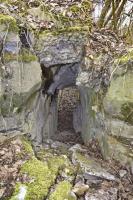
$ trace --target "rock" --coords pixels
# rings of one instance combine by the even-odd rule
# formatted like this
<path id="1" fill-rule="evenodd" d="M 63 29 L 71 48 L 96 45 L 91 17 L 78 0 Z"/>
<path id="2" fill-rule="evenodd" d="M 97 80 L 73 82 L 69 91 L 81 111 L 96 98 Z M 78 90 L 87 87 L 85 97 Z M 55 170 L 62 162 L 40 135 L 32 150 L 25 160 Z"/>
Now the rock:
<path id="1" fill-rule="evenodd" d="M 121 136 L 127 138 L 133 138 L 133 117 L 132 113 L 133 105 L 133 95 L 132 91 L 133 73 L 133 61 L 132 63 L 133 58 L 132 55 L 133 49 L 128 49 L 128 51 L 126 55 L 122 56 L 118 59 L 116 60 L 114 65 L 111 70 L 112 72 L 112 77 L 110 87 L 109 87 L 106 95 L 103 101 L 104 105 L 105 112 L 108 114 L 107 126 L 110 131 L 110 133 L 117 136 Z"/>
<path id="2" fill-rule="evenodd" d="M 47 67 L 64 64 L 75 63 L 77 63 L 81 61 L 82 60 L 83 52 L 84 37 L 80 34 L 76 33 L 73 34 L 69 33 L 67 34 L 63 34 L 56 36 L 50 35 L 46 36 L 44 33 L 44 37 L 42 34 L 38 42 L 38 44 L 36 48 L 37 50 L 37 54 L 40 60 L 40 63 Z"/>
<path id="3" fill-rule="evenodd" d="M 92 184 L 96 184 L 95 185 L 102 183 L 103 179 L 100 178 L 93 175 L 90 175 L 87 173 L 88 174 L 84 173 L 84 177 L 86 181 L 87 179 L 86 184 L 90 185 Z"/>
<path id="4" fill-rule="evenodd" d="M 120 169 L 119 174 L 122 179 L 127 173 L 127 171 L 125 170 L 121 170 Z"/>
<path id="5" fill-rule="evenodd" d="M 77 197 L 73 191 L 71 191 L 70 194 L 70 198 L 72 198 L 72 200 L 77 200 Z"/>
<path id="6" fill-rule="evenodd" d="M 106 119 L 106 124 L 109 130 L 111 130 L 111 135 L 117 136 L 118 137 L 122 137 L 126 139 L 126 138 L 131 140 L 132 139 L 133 141 L 133 126 L 130 124 L 121 120 L 117 119 L 108 119 L 107 121 Z"/>
<path id="7" fill-rule="evenodd" d="M 133 162 L 131 162 L 131 173 L 133 176 Z"/>
<path id="8" fill-rule="evenodd" d="M 40 65 L 35 54 L 25 48 L 23 48 L 20 41 L 19 34 L 17 29 L 11 29 L 11 30 L 7 32 L 7 38 L 4 45 L 3 54 L 3 59 L 4 65 L 0 64 L 2 68 L 0 76 L 0 95 L 1 115 L 5 117 L 5 121 L 0 116 L 0 125 L 1 123 L 0 129 L 3 130 L 3 129 L 8 130 L 16 130 L 16 129 L 21 127 L 24 123 L 25 113 L 22 113 L 22 110 L 26 112 L 30 111 L 30 106 L 32 107 L 32 103 L 35 101 L 30 97 L 34 97 L 38 90 L 39 89 L 35 86 L 41 82 L 41 70 Z M 17 27 L 17 25 L 15 19 L 11 17 L 12 25 Z M 8 22 L 9 20 L 9 16 L 3 15 L 5 19 L 5 23 L 7 26 L 6 21 L 6 17 Z M 27 104 L 27 102 L 28 97 L 30 100 Z M 25 109 L 26 105 L 28 108 Z M 1 21 L 3 19 L 1 18 L 0 18 Z M 0 28 L 1 30 L 1 26 L 0 24 Z M 5 29 L 5 33 L 6 35 L 6 31 Z M 0 40 L 2 39 L 0 36 Z M 8 124 L 8 128 L 7 125 L 5 125 Z M 29 106 L 28 103 L 30 104 Z"/>
<path id="9" fill-rule="evenodd" d="M 27 190 L 26 186 L 20 186 L 18 195 L 15 196 L 16 199 L 21 200 L 25 200 L 26 195 L 27 191 Z"/>
<path id="10" fill-rule="evenodd" d="M 114 156 L 112 157 L 117 160 L 123 165 L 128 164 L 126 163 L 131 163 L 133 160 L 133 154 L 132 149 L 130 149 L 128 145 L 124 143 L 122 143 L 121 139 L 119 142 L 119 138 L 117 139 L 113 137 L 109 136 L 108 138 L 109 150 L 109 154 Z"/>
<path id="11" fill-rule="evenodd" d="M 89 186 L 83 183 L 79 182 L 77 183 L 76 184 L 73 189 L 72 191 L 78 196 L 80 196 L 84 195 L 85 192 L 86 194 L 87 190 L 88 192 Z"/>
<path id="12" fill-rule="evenodd" d="M 1 199 L 4 193 L 5 189 L 0 189 L 0 197 Z"/>
<path id="13" fill-rule="evenodd" d="M 117 189 L 115 188 L 111 188 L 107 190 L 105 190 L 101 189 L 96 191 L 97 192 L 91 193 L 88 192 L 85 196 L 85 200 L 117 200 Z"/>
<path id="14" fill-rule="evenodd" d="M 70 146 L 66 144 L 58 141 L 53 141 L 51 145 L 51 148 L 58 149 L 62 149 L 63 148 L 67 150 L 69 147 Z"/>
<path id="15" fill-rule="evenodd" d="M 86 177 L 92 175 L 90 176 L 95 176 L 100 178 L 109 180 L 114 181 L 116 180 L 115 176 L 111 174 L 108 172 L 107 171 L 107 170 L 102 167 L 101 166 L 98 162 L 94 159 L 85 154 L 78 152 L 74 152 L 72 156 L 72 160 L 73 164 L 80 164 L 80 166 L 83 172 L 83 176 Z"/>
<path id="16" fill-rule="evenodd" d="M 75 183 L 79 183 L 77 182 L 84 183 L 85 182 L 84 178 L 82 174 L 77 174 L 75 181 Z"/>
<path id="17" fill-rule="evenodd" d="M 73 145 L 70 149 L 69 147 L 69 151 L 76 152 L 77 151 L 81 152 L 85 152 L 88 151 L 84 148 L 81 148 L 83 147 L 79 144 L 77 144 Z"/>
<path id="18" fill-rule="evenodd" d="M 81 131 L 82 121 L 81 116 L 82 110 L 81 109 L 81 105 L 80 102 L 74 110 L 73 115 L 73 127 L 76 133 L 80 133 Z"/>
<path id="19" fill-rule="evenodd" d="M 104 181 L 100 179 L 90 179 L 86 181 L 86 184 L 90 186 L 91 185 L 98 185 L 102 183 Z"/>
<path id="20" fill-rule="evenodd" d="M 53 79 L 53 81 L 49 88 L 48 88 L 47 92 L 50 96 L 50 94 L 54 95 L 56 90 L 61 90 L 65 88 L 66 87 L 74 86 L 76 83 L 76 78 L 78 74 L 80 66 L 80 64 L 74 63 L 75 64 L 62 65 L 62 66 L 57 74 L 56 73 Z"/>

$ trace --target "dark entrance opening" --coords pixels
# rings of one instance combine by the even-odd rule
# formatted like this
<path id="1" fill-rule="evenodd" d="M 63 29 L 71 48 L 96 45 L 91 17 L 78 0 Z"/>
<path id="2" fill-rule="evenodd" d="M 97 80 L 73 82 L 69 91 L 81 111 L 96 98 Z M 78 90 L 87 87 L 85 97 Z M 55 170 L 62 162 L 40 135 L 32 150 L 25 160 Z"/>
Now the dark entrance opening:
<path id="1" fill-rule="evenodd" d="M 64 89 L 59 91 L 58 96 L 58 124 L 56 136 L 56 140 L 66 143 L 72 143 L 70 144 L 78 143 L 82 143 L 81 135 L 80 131 L 75 130 L 75 113 L 77 106 L 80 102 L 80 97 L 78 88 L 76 86 L 73 86 L 65 88 Z"/>

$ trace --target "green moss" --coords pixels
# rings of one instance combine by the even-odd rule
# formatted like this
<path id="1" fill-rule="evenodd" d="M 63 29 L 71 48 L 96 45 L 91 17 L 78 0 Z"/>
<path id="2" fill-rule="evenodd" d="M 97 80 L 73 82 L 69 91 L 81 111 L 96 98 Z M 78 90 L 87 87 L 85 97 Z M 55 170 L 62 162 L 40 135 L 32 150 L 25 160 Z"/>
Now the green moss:
<path id="1" fill-rule="evenodd" d="M 54 182 L 58 171 L 54 172 L 50 170 L 47 164 L 48 163 L 44 163 L 38 160 L 35 157 L 29 160 L 23 165 L 21 169 L 21 173 L 24 174 L 26 173 L 32 181 L 28 182 L 25 184 L 27 187 L 27 191 L 26 195 L 25 200 L 43 200 L 47 196 L 49 189 Z M 18 193 L 18 184 L 17 184 L 12 198 L 10 199 L 13 200 Z M 19 182 L 19 186 L 21 185 Z"/>
<path id="2" fill-rule="evenodd" d="M 22 136 L 21 140 L 24 147 L 24 150 L 26 154 L 34 155 L 34 153 L 31 142 L 30 141 L 29 142 L 27 138 L 23 137 Z"/>
<path id="3" fill-rule="evenodd" d="M 69 160 L 68 159 L 66 155 L 54 155 L 54 153 L 52 149 L 45 150 L 44 149 L 40 150 L 37 154 L 37 157 L 43 161 L 47 161 L 49 168 L 53 171 L 55 171 L 60 168 L 60 169 L 66 167 L 70 166 L 71 165 Z M 53 165 L 54 162 L 54 167 Z"/>
<path id="4" fill-rule="evenodd" d="M 5 52 L 3 56 L 3 58 L 4 62 L 8 62 L 16 60 L 17 62 L 19 55 L 14 54 L 7 52 Z"/>
<path id="5" fill-rule="evenodd" d="M 121 107 L 121 113 L 123 116 L 123 120 L 133 125 L 133 102 L 128 102 L 124 103 Z"/>
<path id="6" fill-rule="evenodd" d="M 81 9 L 80 8 L 78 5 L 73 5 L 70 7 L 70 11 L 73 13 L 77 13 L 80 12 Z"/>
<path id="7" fill-rule="evenodd" d="M 41 152 L 37 155 L 40 156 L 42 161 L 39 160 L 34 157 L 34 155 L 33 154 L 32 158 L 25 163 L 24 164 L 21 168 L 20 172 L 22 175 L 26 173 L 32 181 L 28 182 L 25 184 L 27 187 L 27 193 L 25 199 L 26 200 L 34 200 L 32 199 L 39 200 L 43 199 L 47 196 L 49 189 L 54 182 L 59 172 L 59 170 L 63 169 L 65 167 L 69 166 L 69 162 L 66 156 L 56 156 L 51 153 L 48 151 L 39 151 Z M 23 139 L 22 142 L 27 153 L 33 152 L 31 145 L 26 139 Z M 15 197 L 18 193 L 18 183 L 15 188 L 15 190 L 13 196 L 11 200 L 14 200 Z M 19 182 L 19 186 L 21 185 Z"/>
<path id="8" fill-rule="evenodd" d="M 81 36 L 81 34 L 85 35 L 90 32 L 90 28 L 87 26 L 82 26 L 84 27 L 78 26 L 73 26 L 75 27 L 70 27 L 57 29 L 52 31 L 47 30 L 40 33 L 39 36 L 40 41 L 41 39 L 45 39 L 46 38 L 47 40 L 47 37 L 57 36 L 61 34 L 71 34 L 76 33 L 74 34 L 78 33 L 76 34 L 80 33 Z"/>
<path id="9" fill-rule="evenodd" d="M 47 149 L 49 150 L 41 150 L 41 151 L 37 153 L 37 157 L 43 161 L 47 161 L 49 167 L 53 172 L 58 169 L 62 171 L 63 170 L 65 174 L 73 179 L 77 170 L 77 168 L 73 166 L 66 155 L 54 155 L 54 151 L 51 149 Z M 54 162 L 54 167 L 53 165 Z"/>
<path id="10" fill-rule="evenodd" d="M 30 51 L 26 49 L 22 49 L 21 54 L 20 52 L 19 61 L 20 59 L 24 62 L 29 62 L 36 61 L 37 60 L 37 56 L 31 53 Z"/>
<path id="11" fill-rule="evenodd" d="M 127 61 L 133 60 L 133 50 L 131 50 L 125 55 L 124 55 L 117 59 L 117 63 L 121 64 L 125 64 L 129 62 Z"/>
<path id="12" fill-rule="evenodd" d="M 91 1 L 85 0 L 83 0 L 82 3 L 82 8 L 84 8 L 87 12 L 91 10 L 92 9 L 92 5 Z"/>
<path id="13" fill-rule="evenodd" d="M 63 181 L 59 183 L 55 189 L 55 191 L 50 195 L 49 200 L 66 200 L 64 199 L 68 200 L 72 200 L 75 199 L 75 198 L 71 196 L 70 191 L 71 193 L 72 185 L 67 181 Z"/>
<path id="14" fill-rule="evenodd" d="M 87 16 L 88 14 L 88 13 L 92 7 L 92 3 L 89 1 L 86 0 L 82 1 L 82 2 L 80 6 L 76 5 L 73 5 L 69 8 L 71 12 L 77 14 L 81 14 L 83 12 L 87 12 Z"/>
<path id="15" fill-rule="evenodd" d="M 90 160 L 84 155 L 82 153 L 76 152 L 76 156 L 77 160 L 79 163 L 84 163 L 82 164 L 88 165 L 92 164 L 92 160 Z"/>
<path id="16" fill-rule="evenodd" d="M 24 184 L 20 182 L 16 183 L 15 190 L 10 200 L 17 200 L 17 197 L 20 191 L 20 187 L 25 186 L 27 191 L 26 193 L 25 200 L 42 200 L 46 198 L 49 192 L 50 187 L 54 184 L 57 176 L 63 170 L 69 177 L 72 176 L 74 177 L 75 172 L 67 156 L 63 155 L 54 155 L 54 154 L 53 150 L 49 149 L 50 150 L 45 150 L 43 149 L 38 152 L 37 153 L 37 157 L 42 160 L 40 160 L 36 159 L 34 155 L 31 144 L 30 143 L 26 138 L 22 137 L 21 140 L 24 147 L 24 153 L 27 155 L 32 155 L 29 160 L 25 162 L 22 166 L 20 170 L 20 176 L 22 176 L 26 173 L 29 178 L 29 181 L 28 181 Z M 72 187 L 70 183 L 66 181 L 60 183 L 63 187 L 63 194 L 62 192 L 60 198 L 66 197 L 71 200 L 72 198 L 73 197 L 68 198 L 71 187 Z M 59 193 L 61 192 L 60 185 L 55 192 L 55 194 Z"/>
<path id="17" fill-rule="evenodd" d="M 16 22 L 16 21 L 13 17 L 8 15 L 0 14 L 0 24 L 5 25 L 6 26 L 6 30 L 14 32 L 18 32 L 18 28 Z"/>
<path id="18" fill-rule="evenodd" d="M 26 186 L 24 184 L 18 183 L 15 185 L 15 190 L 13 196 L 8 200 L 18 200 L 18 194 L 20 193 L 21 187 L 25 187 L 26 189 Z"/>
<path id="19" fill-rule="evenodd" d="M 9 115 L 14 112 L 14 109 L 18 107 L 19 107 L 19 106 L 23 100 L 23 95 L 21 94 L 14 93 L 16 94 L 5 94 L 0 97 L 0 106 L 1 104 L 0 109 L 0 111 L 3 116 L 5 116 Z"/>
<path id="20" fill-rule="evenodd" d="M 20 172 L 20 176 L 22 176 L 25 174 L 27 174 L 30 180 L 25 183 L 24 184 L 20 182 L 15 184 L 15 189 L 12 196 L 9 200 L 18 200 L 18 196 L 20 193 L 22 187 L 26 187 L 26 193 L 25 200 L 42 200 L 46 198 L 49 192 L 50 187 L 55 183 L 55 180 L 60 171 L 64 170 L 64 171 L 68 176 L 72 174 L 73 177 L 74 171 L 68 159 L 65 155 L 59 155 L 61 156 L 54 155 L 50 148 L 47 152 L 47 150 L 41 150 L 38 155 L 38 152 L 37 154 L 39 158 L 41 158 L 42 162 L 34 157 L 34 155 L 27 161 L 25 162 L 21 168 Z M 73 198 L 70 194 L 70 193 L 72 186 L 68 181 L 63 181 L 56 187 L 55 191 L 52 196 L 50 194 L 50 199 L 56 200 L 60 199 L 64 200 L 65 198 L 69 200 L 73 200 Z M 28 154 L 32 152 L 33 152 L 31 145 L 27 139 L 23 137 L 21 139 L 24 148 Z"/>
<path id="21" fill-rule="evenodd" d="M 37 59 L 36 55 L 32 54 L 28 49 L 22 49 L 20 53 L 19 51 L 19 54 L 14 54 L 7 52 L 5 52 L 3 58 L 5 63 L 6 62 L 15 61 L 15 60 L 19 62 L 32 62 L 37 60 Z"/>
<path id="22" fill-rule="evenodd" d="M 10 0 L 0 0 L 0 3 L 10 3 Z"/>

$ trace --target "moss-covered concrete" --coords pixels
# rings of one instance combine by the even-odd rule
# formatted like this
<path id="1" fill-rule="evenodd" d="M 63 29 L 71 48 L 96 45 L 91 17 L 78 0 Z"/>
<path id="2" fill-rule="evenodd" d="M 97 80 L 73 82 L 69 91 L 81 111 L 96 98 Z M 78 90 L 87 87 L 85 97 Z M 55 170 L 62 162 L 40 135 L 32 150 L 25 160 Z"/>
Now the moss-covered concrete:
<path id="1" fill-rule="evenodd" d="M 10 31 L 13 32 L 18 32 L 19 29 L 18 28 L 16 21 L 16 19 L 11 16 L 2 14 L 0 14 L 0 25 L 4 25 L 5 26 L 5 30 L 9 31 L 10 33 Z"/>

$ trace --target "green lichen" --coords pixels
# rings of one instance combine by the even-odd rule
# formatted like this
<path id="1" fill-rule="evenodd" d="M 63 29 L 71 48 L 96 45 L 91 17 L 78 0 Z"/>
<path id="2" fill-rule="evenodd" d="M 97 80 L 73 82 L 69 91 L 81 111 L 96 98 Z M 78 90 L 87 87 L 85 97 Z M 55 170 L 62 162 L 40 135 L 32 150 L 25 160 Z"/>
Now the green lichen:
<path id="1" fill-rule="evenodd" d="M 133 102 L 128 102 L 124 103 L 121 107 L 121 113 L 123 116 L 123 120 L 131 124 L 132 126 L 133 124 Z"/>
<path id="2" fill-rule="evenodd" d="M 16 93 L 12 94 L 8 93 L 7 95 L 6 93 L 4 94 L 0 97 L 0 106 L 1 104 L 0 109 L 0 111 L 3 116 L 8 116 L 13 113 L 15 108 L 19 107 L 19 106 L 23 100 L 23 96 L 24 97 L 22 94 L 18 94 Z"/>
<path id="3" fill-rule="evenodd" d="M 20 53 L 19 60 L 22 60 L 24 62 L 32 62 L 37 60 L 37 56 L 36 55 L 31 53 L 30 51 L 26 49 L 22 49 Z"/>
<path id="4" fill-rule="evenodd" d="M 5 30 L 13 32 L 18 32 L 18 29 L 15 18 L 13 18 L 13 17 L 8 15 L 0 14 L 0 25 L 5 25 Z"/>
<path id="5" fill-rule="evenodd" d="M 81 9 L 80 8 L 78 5 L 73 5 L 70 7 L 70 11 L 73 13 L 77 13 L 80 12 Z"/>
<path id="6" fill-rule="evenodd" d="M 37 57 L 36 55 L 31 53 L 28 49 L 20 49 L 22 50 L 18 53 L 20 54 L 14 54 L 7 52 L 4 53 L 3 58 L 4 62 L 18 61 L 19 62 L 27 62 L 25 63 L 37 61 Z"/>
<path id="7" fill-rule="evenodd" d="M 132 60 L 133 62 L 133 50 L 131 50 L 133 49 L 129 50 L 127 54 L 122 56 L 121 57 L 117 59 L 117 63 L 122 64 L 124 64 L 129 63 L 127 62 Z"/>
<path id="8" fill-rule="evenodd" d="M 69 200 L 74 200 L 75 198 L 71 196 L 70 191 L 71 193 L 72 185 L 71 186 L 70 182 L 67 181 L 63 181 L 59 183 L 55 189 L 55 191 L 50 195 L 49 200 L 66 200 L 64 199 Z"/>
<path id="9" fill-rule="evenodd" d="M 6 62 L 15 61 L 16 60 L 17 62 L 19 55 L 13 54 L 9 52 L 5 52 L 3 55 L 3 59 L 6 64 Z"/>

